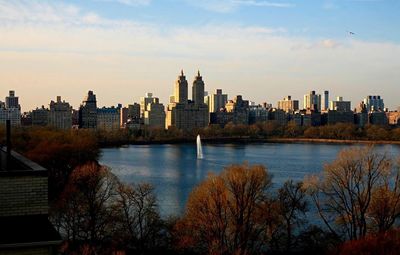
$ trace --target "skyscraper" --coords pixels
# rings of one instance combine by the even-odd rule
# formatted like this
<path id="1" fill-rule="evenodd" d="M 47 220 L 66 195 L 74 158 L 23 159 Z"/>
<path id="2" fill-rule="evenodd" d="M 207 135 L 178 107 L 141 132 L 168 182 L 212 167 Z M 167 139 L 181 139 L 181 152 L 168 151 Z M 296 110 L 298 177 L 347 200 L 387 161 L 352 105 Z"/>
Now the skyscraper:
<path id="1" fill-rule="evenodd" d="M 363 99 L 365 100 L 363 101 L 366 106 L 366 108 L 368 112 L 375 111 L 383 111 L 384 109 L 384 102 L 380 95 L 376 95 L 372 96 L 370 95 L 366 97 L 368 98 Z"/>
<path id="2" fill-rule="evenodd" d="M 192 100 L 196 105 L 200 104 L 204 104 L 204 86 L 205 86 L 199 71 L 198 71 L 197 75 L 194 79 L 192 89 Z"/>
<path id="3" fill-rule="evenodd" d="M 324 91 L 324 103 L 323 110 L 326 111 L 329 109 L 329 91 L 325 90 L 327 91 Z"/>
<path id="4" fill-rule="evenodd" d="M 188 98 L 188 83 L 185 76 L 183 72 L 183 70 L 181 70 L 181 74 L 178 78 L 175 83 L 174 94 L 174 102 L 183 104 L 187 104 Z"/>
<path id="5" fill-rule="evenodd" d="M 216 90 L 215 94 L 213 94 L 209 95 L 209 111 L 210 113 L 219 111 L 222 108 L 224 108 L 228 100 L 226 99 L 228 98 L 227 94 L 222 94 L 222 89 L 216 89 Z"/>
<path id="6" fill-rule="evenodd" d="M 278 102 L 278 109 L 282 109 L 284 111 L 288 113 L 289 112 L 291 113 L 295 111 L 299 110 L 299 101 L 297 100 L 293 100 L 290 95 L 279 101 Z"/>
<path id="7" fill-rule="evenodd" d="M 191 102 L 188 102 L 187 93 L 187 82 L 185 77 L 182 70 L 181 74 L 175 84 L 174 98 L 170 98 L 175 101 L 170 103 L 167 109 L 166 128 L 173 127 L 184 130 L 191 130 L 195 128 L 199 128 L 206 127 L 209 122 L 209 117 L 208 106 L 204 102 L 204 83 L 199 73 L 196 77 L 192 87 L 193 97 Z"/>
<path id="8" fill-rule="evenodd" d="M 89 91 L 87 96 L 85 97 L 81 106 L 80 105 L 79 114 L 79 128 L 91 128 L 95 129 L 97 126 L 97 106 L 96 95 L 92 92 L 94 91 Z"/>
<path id="9" fill-rule="evenodd" d="M 18 101 L 18 97 L 15 97 L 15 92 L 13 91 L 9 91 L 9 95 L 5 99 L 6 102 L 4 103 L 0 101 L 0 124 L 5 124 L 7 120 L 10 120 L 12 126 L 20 126 L 21 124 L 21 109 Z"/>
<path id="10" fill-rule="evenodd" d="M 19 98 L 15 96 L 15 91 L 11 90 L 10 92 L 9 90 L 9 95 L 10 96 L 6 97 L 5 104 L 6 102 L 6 108 L 20 108 L 19 102 Z"/>
<path id="11" fill-rule="evenodd" d="M 143 118 L 144 116 L 144 112 L 149 109 L 147 109 L 148 104 L 152 103 L 153 101 L 153 93 L 146 93 L 145 96 L 140 98 L 140 117 Z M 158 101 L 158 98 L 157 99 Z"/>
<path id="12" fill-rule="evenodd" d="M 304 109 L 309 110 L 311 110 L 319 112 L 321 111 L 321 95 L 316 93 L 315 91 L 312 91 L 308 94 L 304 95 Z"/>

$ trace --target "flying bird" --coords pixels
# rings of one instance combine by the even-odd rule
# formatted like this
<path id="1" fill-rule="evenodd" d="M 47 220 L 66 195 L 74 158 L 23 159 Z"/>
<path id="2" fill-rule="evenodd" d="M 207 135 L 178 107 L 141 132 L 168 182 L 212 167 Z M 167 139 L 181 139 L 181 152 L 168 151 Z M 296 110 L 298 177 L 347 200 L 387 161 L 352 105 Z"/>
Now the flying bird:
<path id="1" fill-rule="evenodd" d="M 350 34 L 348 35 L 355 35 L 355 33 L 351 31 L 346 31 Z"/>

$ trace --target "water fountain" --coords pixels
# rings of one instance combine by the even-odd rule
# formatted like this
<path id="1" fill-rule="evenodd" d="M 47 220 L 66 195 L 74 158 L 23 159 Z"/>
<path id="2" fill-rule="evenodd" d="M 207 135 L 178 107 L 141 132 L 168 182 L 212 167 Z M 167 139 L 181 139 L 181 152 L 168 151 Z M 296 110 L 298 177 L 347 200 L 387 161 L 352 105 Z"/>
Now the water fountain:
<path id="1" fill-rule="evenodd" d="M 203 159 L 203 155 L 202 146 L 201 142 L 200 135 L 198 135 L 196 140 L 197 148 L 197 158 L 199 159 Z"/>

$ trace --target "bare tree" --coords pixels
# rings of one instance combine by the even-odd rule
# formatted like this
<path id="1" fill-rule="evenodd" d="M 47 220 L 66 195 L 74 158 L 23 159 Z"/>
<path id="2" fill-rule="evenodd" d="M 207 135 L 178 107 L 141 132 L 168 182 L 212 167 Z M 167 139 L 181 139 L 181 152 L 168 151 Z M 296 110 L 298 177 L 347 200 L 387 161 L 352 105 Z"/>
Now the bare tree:
<path id="1" fill-rule="evenodd" d="M 285 251 L 290 251 L 295 244 L 294 236 L 293 231 L 296 227 L 303 225 L 305 221 L 305 214 L 308 210 L 308 204 L 306 200 L 306 192 L 303 186 L 302 182 L 295 183 L 291 180 L 285 182 L 283 186 L 278 190 L 278 199 L 280 215 L 283 219 L 283 224 L 285 229 L 286 243 Z"/>
<path id="2" fill-rule="evenodd" d="M 158 245 L 157 238 L 161 229 L 161 222 L 156 201 L 156 198 L 154 194 L 154 189 L 150 184 L 142 183 L 143 184 L 131 185 L 120 184 L 118 188 L 118 194 L 117 203 L 120 213 L 120 218 L 119 231 L 123 234 L 122 238 L 125 239 L 124 243 L 131 249 L 135 250 L 138 252 L 142 252 L 148 249 L 156 247 Z"/>
<path id="3" fill-rule="evenodd" d="M 373 199 L 374 191 L 378 191 L 384 184 L 390 174 L 391 168 L 390 161 L 385 154 L 382 155 L 375 152 L 372 147 L 365 147 L 361 148 L 354 148 L 342 150 L 335 161 L 325 166 L 321 178 L 313 177 L 308 180 L 308 185 L 311 196 L 318 210 L 319 214 L 331 232 L 340 237 L 339 229 L 333 225 L 340 226 L 349 239 L 358 239 L 365 236 L 367 233 L 370 221 L 368 213 Z"/>

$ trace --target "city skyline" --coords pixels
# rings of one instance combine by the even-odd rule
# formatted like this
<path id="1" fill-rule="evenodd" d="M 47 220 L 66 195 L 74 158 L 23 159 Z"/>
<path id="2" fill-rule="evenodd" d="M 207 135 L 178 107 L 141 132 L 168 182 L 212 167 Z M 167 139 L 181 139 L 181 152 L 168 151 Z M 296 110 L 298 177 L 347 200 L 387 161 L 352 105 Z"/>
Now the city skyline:
<path id="1" fill-rule="evenodd" d="M 15 90 L 22 99 L 21 107 L 25 111 L 48 104 L 49 100 L 61 94 L 75 109 L 79 107 L 85 91 L 94 90 L 100 99 L 98 104 L 105 106 L 135 102 L 147 92 L 155 92 L 162 102 L 166 104 L 171 93 L 170 88 L 178 71 L 183 68 L 189 80 L 193 79 L 200 68 L 209 93 L 220 87 L 231 97 L 239 94 L 258 103 L 266 102 L 275 104 L 285 96 L 290 95 L 299 101 L 307 91 L 315 90 L 319 93 L 329 89 L 331 99 L 341 95 L 356 105 L 367 95 L 381 95 L 385 100 L 385 105 L 394 111 L 400 104 L 396 97 L 400 92 L 400 36 L 396 29 L 400 19 L 397 14 L 400 9 L 400 3 L 395 1 L 309 1 L 302 3 L 295 1 L 240 1 L 232 0 L 212 1 L 169 0 L 162 3 L 149 0 L 93 0 L 83 1 L 0 1 L 0 32 L 4 37 L 0 43 L 0 94 L 5 95 L 11 90 Z"/>

